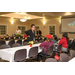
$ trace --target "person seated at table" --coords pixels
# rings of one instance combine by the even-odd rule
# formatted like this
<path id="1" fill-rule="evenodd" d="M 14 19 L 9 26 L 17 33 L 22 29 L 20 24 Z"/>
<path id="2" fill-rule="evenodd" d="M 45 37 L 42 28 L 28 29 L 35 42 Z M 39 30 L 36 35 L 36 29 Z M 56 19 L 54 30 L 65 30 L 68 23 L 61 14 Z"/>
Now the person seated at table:
<path id="1" fill-rule="evenodd" d="M 73 50 L 75 51 L 75 38 L 72 43 L 72 47 L 71 45 L 72 49 Z"/>
<path id="2" fill-rule="evenodd" d="M 56 35 L 53 35 L 53 39 L 52 37 L 53 41 L 52 39 L 53 43 L 53 52 L 56 54 L 58 47 L 58 40 Z"/>
<path id="3" fill-rule="evenodd" d="M 44 47 L 45 53 L 46 51 L 45 55 L 47 55 L 48 49 L 49 47 L 53 45 L 52 39 L 52 35 L 48 34 L 50 35 L 46 35 L 47 39 L 48 40 L 46 40 L 42 43 L 41 43 L 39 47 Z M 38 55 L 38 59 L 41 63 L 42 61 L 42 56 L 39 54 L 44 54 L 42 52 L 38 53 L 37 57 Z"/>
<path id="4" fill-rule="evenodd" d="M 41 30 L 37 29 L 37 34 L 36 32 L 37 36 L 39 36 L 40 37 L 42 33 Z"/>
<path id="5" fill-rule="evenodd" d="M 21 31 L 18 27 L 15 33 L 16 34 L 21 34 Z"/>
<path id="6" fill-rule="evenodd" d="M 69 40 L 70 41 L 68 37 L 68 35 L 69 34 L 65 33 L 62 35 L 62 39 L 59 41 L 59 45 L 62 44 L 62 52 L 63 52 L 67 53 L 68 52 L 68 48 L 67 50 L 69 44 Z"/>

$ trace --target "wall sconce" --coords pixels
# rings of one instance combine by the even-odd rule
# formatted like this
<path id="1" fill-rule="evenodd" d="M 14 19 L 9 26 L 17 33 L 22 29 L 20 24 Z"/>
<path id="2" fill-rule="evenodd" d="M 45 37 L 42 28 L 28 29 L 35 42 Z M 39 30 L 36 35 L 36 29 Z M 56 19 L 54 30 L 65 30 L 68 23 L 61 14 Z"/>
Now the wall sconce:
<path id="1" fill-rule="evenodd" d="M 11 23 L 12 24 L 15 22 L 12 20 Z"/>
<path id="2" fill-rule="evenodd" d="M 15 23 L 14 22 L 14 19 L 15 18 L 11 17 L 11 24 Z M 13 17 L 13 14 L 12 15 Z"/>
<path id="3" fill-rule="evenodd" d="M 47 21 L 43 21 L 43 24 L 47 23 L 45 22 Z"/>
<path id="4" fill-rule="evenodd" d="M 60 22 L 61 24 L 61 19 Z"/>
<path id="5" fill-rule="evenodd" d="M 47 23 L 46 22 L 45 18 L 45 14 L 43 14 L 43 24 Z"/>

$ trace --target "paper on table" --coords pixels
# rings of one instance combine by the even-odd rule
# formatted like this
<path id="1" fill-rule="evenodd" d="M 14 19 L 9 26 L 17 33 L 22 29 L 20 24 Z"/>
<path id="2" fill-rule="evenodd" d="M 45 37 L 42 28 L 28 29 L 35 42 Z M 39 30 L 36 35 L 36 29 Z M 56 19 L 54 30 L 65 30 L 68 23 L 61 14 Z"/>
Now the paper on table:
<path id="1" fill-rule="evenodd" d="M 9 49 L 7 50 L 5 51 L 12 51 Z"/>

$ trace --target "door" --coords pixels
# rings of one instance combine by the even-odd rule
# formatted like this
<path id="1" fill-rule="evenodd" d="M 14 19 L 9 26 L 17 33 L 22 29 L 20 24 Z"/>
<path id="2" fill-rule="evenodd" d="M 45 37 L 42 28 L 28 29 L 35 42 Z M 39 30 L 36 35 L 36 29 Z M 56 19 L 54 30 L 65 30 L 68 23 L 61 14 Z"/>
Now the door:
<path id="1" fill-rule="evenodd" d="M 55 33 L 55 26 L 49 26 L 49 34 L 54 35 Z"/>

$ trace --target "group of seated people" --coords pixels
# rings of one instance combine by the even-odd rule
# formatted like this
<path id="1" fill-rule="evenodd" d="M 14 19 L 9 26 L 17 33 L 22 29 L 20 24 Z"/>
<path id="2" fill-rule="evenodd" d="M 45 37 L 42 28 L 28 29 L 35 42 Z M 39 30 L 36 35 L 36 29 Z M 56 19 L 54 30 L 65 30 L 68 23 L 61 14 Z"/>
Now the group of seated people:
<path id="1" fill-rule="evenodd" d="M 62 52 L 61 50 L 60 54 L 61 52 L 68 53 L 68 48 L 70 40 L 67 33 L 64 33 L 62 36 L 62 40 L 61 38 L 59 42 L 58 43 L 58 39 L 56 35 L 53 35 L 53 36 L 49 34 L 50 35 L 46 35 L 47 39 L 42 43 L 41 43 L 39 47 L 44 47 L 45 52 L 46 51 L 45 55 L 47 55 L 48 49 L 50 47 L 53 45 L 53 52 L 56 53 L 57 53 L 58 46 L 62 44 L 62 50 L 61 48 Z M 41 53 L 42 55 L 42 52 L 41 52 L 38 54 L 39 61 L 42 61 L 42 56 L 39 55 Z"/>

